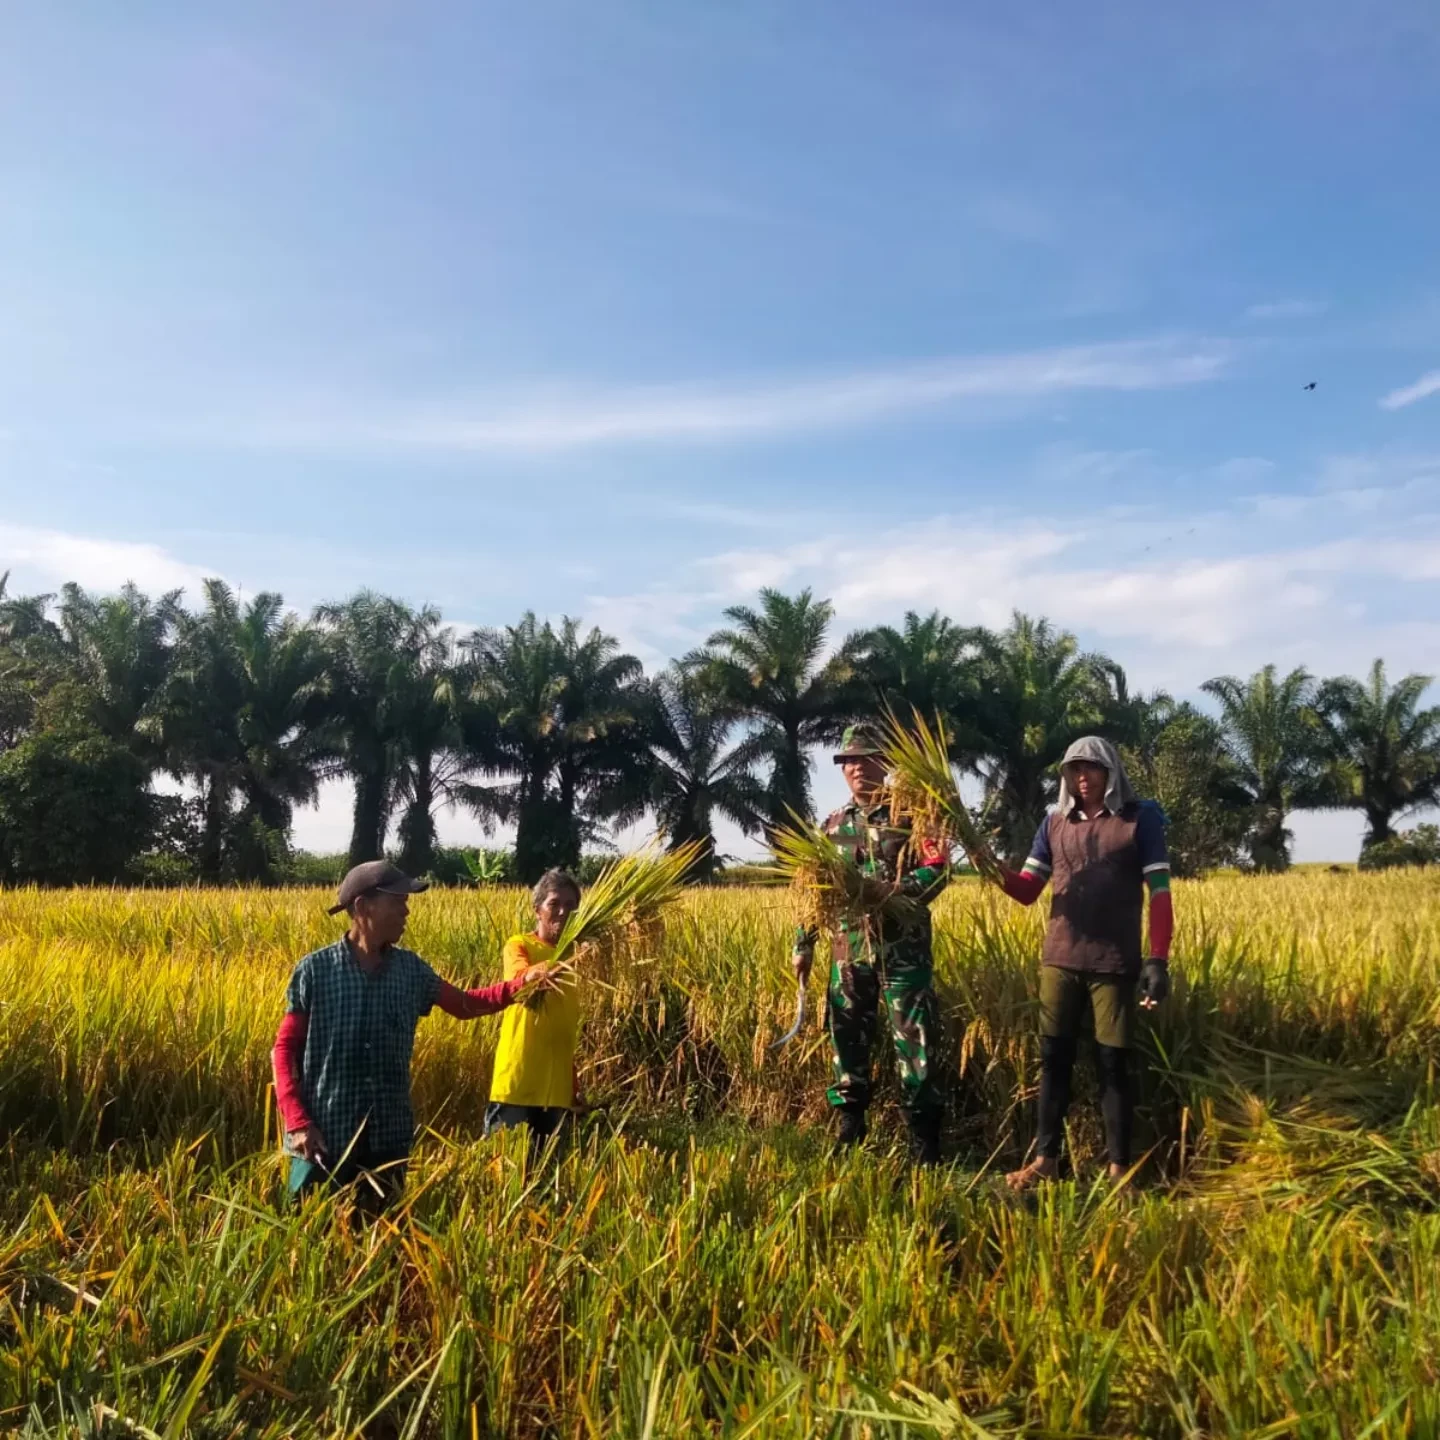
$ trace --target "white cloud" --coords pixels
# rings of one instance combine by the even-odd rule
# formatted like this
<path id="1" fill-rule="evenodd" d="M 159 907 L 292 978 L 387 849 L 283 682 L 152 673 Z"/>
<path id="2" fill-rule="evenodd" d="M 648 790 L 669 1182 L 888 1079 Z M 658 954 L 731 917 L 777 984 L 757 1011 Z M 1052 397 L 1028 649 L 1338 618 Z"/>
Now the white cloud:
<path id="1" fill-rule="evenodd" d="M 147 593 L 158 594 L 180 587 L 194 594 L 203 579 L 217 572 L 180 560 L 156 544 L 121 541 L 0 522 L 0 571 L 11 570 L 11 593 L 52 591 L 72 579 L 88 589 L 112 592 L 131 580 Z"/>
<path id="2" fill-rule="evenodd" d="M 377 419 L 372 411 L 341 416 L 318 414 L 186 430 L 188 436 L 263 447 L 335 450 L 362 449 L 426 450 L 457 453 L 562 451 L 595 446 L 664 442 L 716 442 L 859 427 L 925 411 L 958 410 L 968 402 L 1027 401 L 1078 391 L 1143 391 L 1206 383 L 1224 373 L 1230 348 L 1220 341 L 1150 340 L 989 356 L 955 357 L 924 364 L 824 375 L 738 387 L 666 386 L 569 393 L 499 405 L 454 407 L 431 405 L 410 414 Z"/>
<path id="3" fill-rule="evenodd" d="M 1411 385 L 1394 390 L 1382 398 L 1379 402 L 1380 407 L 1387 410 L 1394 410 L 1402 408 L 1440 392 L 1440 369 L 1426 373 Z"/>
<path id="4" fill-rule="evenodd" d="M 1321 673 L 1360 673 L 1378 653 L 1398 672 L 1432 669 L 1440 646 L 1440 623 L 1410 617 L 1440 613 L 1440 520 L 1415 511 L 1389 516 L 1370 508 L 1336 505 L 1332 502 L 1297 513 L 1269 502 L 1242 501 L 1221 511 L 1155 518 L 1106 516 L 1099 525 L 1072 526 L 1064 518 L 940 517 L 886 531 L 830 531 L 793 545 L 729 550 L 691 568 L 692 589 L 678 585 L 595 601 L 607 626 L 647 654 L 677 654 L 676 638 L 701 639 L 725 604 L 751 600 L 759 586 L 812 587 L 836 606 L 836 637 L 855 627 L 895 622 L 907 609 L 939 609 L 959 622 L 1003 626 L 1015 609 L 1049 617 L 1125 664 L 1134 684 L 1190 692 L 1215 673 L 1249 673 L 1268 661 L 1307 665 Z"/>
<path id="5" fill-rule="evenodd" d="M 1325 302 L 1301 299 L 1289 299 L 1255 304 L 1248 307 L 1245 313 L 1247 318 L 1253 320 L 1280 320 L 1309 318 L 1323 313 L 1327 307 Z"/>

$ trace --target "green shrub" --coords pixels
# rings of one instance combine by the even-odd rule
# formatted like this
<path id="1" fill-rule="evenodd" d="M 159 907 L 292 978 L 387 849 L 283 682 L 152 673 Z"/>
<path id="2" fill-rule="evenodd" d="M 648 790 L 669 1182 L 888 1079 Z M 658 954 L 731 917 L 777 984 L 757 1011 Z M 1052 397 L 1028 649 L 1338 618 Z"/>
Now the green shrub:
<path id="1" fill-rule="evenodd" d="M 1393 836 L 1386 840 L 1366 846 L 1362 851 L 1358 864 L 1361 870 L 1379 870 L 1408 866 L 1424 866 L 1440 863 L 1440 825 L 1426 824 Z"/>

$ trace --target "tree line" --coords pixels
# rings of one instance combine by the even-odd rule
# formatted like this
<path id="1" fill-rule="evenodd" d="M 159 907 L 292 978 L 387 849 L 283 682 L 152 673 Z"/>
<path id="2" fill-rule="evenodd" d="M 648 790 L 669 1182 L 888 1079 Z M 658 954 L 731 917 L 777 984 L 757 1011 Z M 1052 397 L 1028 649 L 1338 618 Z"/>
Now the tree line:
<path id="1" fill-rule="evenodd" d="M 1131 694 L 1123 667 L 1044 620 L 1017 613 L 1003 631 L 957 624 L 937 612 L 834 639 L 832 605 L 811 594 L 762 590 L 755 605 L 731 607 L 705 645 L 653 676 L 611 636 L 566 617 L 557 626 L 528 612 L 516 624 L 459 635 L 435 611 L 367 590 L 301 618 L 269 591 L 244 601 L 221 580 L 206 580 L 198 609 L 186 608 L 178 590 L 153 599 L 132 585 L 105 596 L 68 583 L 58 595 L 14 595 L 0 578 L 0 880 L 57 884 L 152 878 L 269 883 L 289 875 L 292 816 L 333 776 L 354 782 L 351 863 L 391 851 L 410 873 L 430 874 L 437 858 L 435 815 L 444 804 L 463 807 L 487 830 L 514 826 L 513 875 L 528 883 L 551 865 L 572 866 L 612 828 L 650 818 L 673 844 L 708 841 L 701 879 L 717 867 L 712 826 L 722 816 L 751 836 L 812 809 L 811 752 L 835 742 L 846 724 L 889 708 L 944 717 L 956 764 L 975 778 L 999 850 L 1018 863 L 1054 791 L 1056 764 L 1073 738 L 1097 732 L 1120 744 L 1137 787 L 1166 809 L 1175 869 L 1186 874 L 1233 863 L 1274 871 L 1290 864 L 1289 814 L 1307 808 L 1357 808 L 1366 815 L 1365 856 L 1424 860 L 1432 826 L 1397 838 L 1396 820 L 1440 796 L 1440 707 L 1421 707 L 1431 677 L 1410 674 L 1392 685 L 1379 659 L 1365 678 L 1316 679 L 1302 669 L 1207 680 L 1217 716 L 1163 693 Z M 159 776 L 185 783 L 176 794 L 155 791 Z"/>

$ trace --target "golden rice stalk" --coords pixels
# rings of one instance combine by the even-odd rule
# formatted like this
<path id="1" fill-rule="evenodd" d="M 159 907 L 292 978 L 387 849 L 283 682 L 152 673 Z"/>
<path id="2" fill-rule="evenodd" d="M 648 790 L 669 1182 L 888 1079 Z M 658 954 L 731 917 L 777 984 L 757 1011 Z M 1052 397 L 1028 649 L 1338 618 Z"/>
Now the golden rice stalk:
<path id="1" fill-rule="evenodd" d="M 574 983 L 583 963 L 590 974 L 590 961 L 601 967 L 627 945 L 654 945 L 663 935 L 662 909 L 682 893 L 686 880 L 704 849 L 704 842 L 695 842 L 665 851 L 657 838 L 640 850 L 617 858 L 604 868 L 567 921 L 558 940 L 550 963 L 553 976 L 562 982 Z"/>
<path id="2" fill-rule="evenodd" d="M 771 837 L 772 872 L 788 882 L 795 900 L 797 920 L 807 929 L 831 932 L 843 922 L 858 922 L 866 914 L 884 910 L 899 918 L 914 911 L 915 902 L 866 877 L 855 864 L 816 824 L 792 814 L 790 826 L 776 828 Z"/>
<path id="3" fill-rule="evenodd" d="M 950 849 L 959 844 L 982 877 L 998 884 L 1002 869 L 988 840 L 961 797 L 949 757 L 949 744 L 943 721 L 937 714 L 933 728 L 916 709 L 910 726 L 903 725 L 892 712 L 886 715 L 884 742 L 885 757 L 890 770 L 889 789 L 892 822 L 911 826 L 911 847 L 917 849 L 922 841 Z"/>

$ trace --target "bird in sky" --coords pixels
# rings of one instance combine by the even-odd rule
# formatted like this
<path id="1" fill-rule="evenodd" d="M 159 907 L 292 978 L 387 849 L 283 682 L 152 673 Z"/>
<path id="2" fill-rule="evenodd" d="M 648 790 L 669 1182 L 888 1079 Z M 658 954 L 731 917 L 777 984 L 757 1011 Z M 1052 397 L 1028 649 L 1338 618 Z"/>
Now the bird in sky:
<path id="1" fill-rule="evenodd" d="M 1312 381 L 1304 385 L 1303 389 L 1307 391 L 1314 391 L 1317 387 L 1318 382 Z"/>

